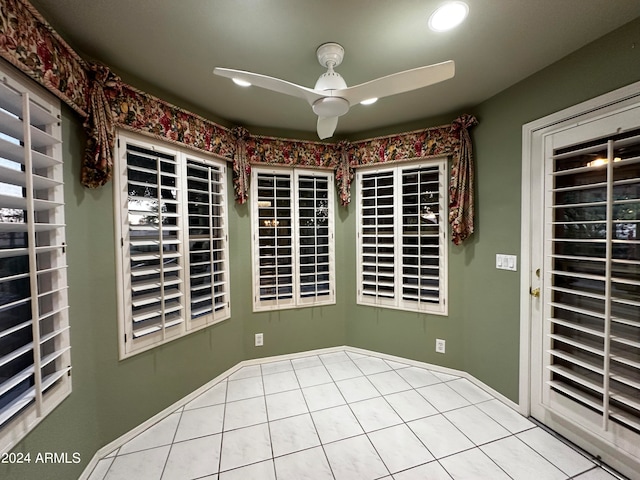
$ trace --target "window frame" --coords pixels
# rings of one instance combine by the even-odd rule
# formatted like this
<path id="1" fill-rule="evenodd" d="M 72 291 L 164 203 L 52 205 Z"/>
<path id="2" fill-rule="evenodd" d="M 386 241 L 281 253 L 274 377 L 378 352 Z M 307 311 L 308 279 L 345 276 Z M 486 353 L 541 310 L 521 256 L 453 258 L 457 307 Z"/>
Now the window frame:
<path id="1" fill-rule="evenodd" d="M 252 168 L 251 189 L 251 233 L 253 241 L 252 256 L 252 268 L 253 278 L 252 291 L 254 312 L 279 310 L 329 305 L 336 304 L 335 285 L 335 211 L 334 174 L 330 171 L 316 169 L 275 167 L 254 167 Z M 259 227 L 257 222 L 260 218 L 260 206 L 259 193 L 259 179 L 260 175 L 271 176 L 289 177 L 289 204 L 291 211 L 291 246 L 292 250 L 291 261 L 291 298 L 266 300 L 260 298 L 261 281 L 260 272 L 261 268 L 260 255 Z M 303 265 L 301 261 L 302 253 L 301 217 L 306 219 L 300 213 L 300 178 L 322 179 L 326 184 L 326 213 L 327 223 L 326 246 L 328 261 L 327 272 L 322 272 L 328 275 L 328 287 L 326 295 L 302 295 L 301 277 L 306 275 L 299 270 Z M 326 255 L 323 253 L 315 253 L 316 258 Z M 314 243 L 314 247 L 325 244 Z M 323 262 L 312 263 L 317 266 Z M 314 192 L 314 201 L 318 198 Z M 319 237 L 316 232 L 315 238 Z"/>
<path id="2" fill-rule="evenodd" d="M 448 316 L 448 224 L 447 185 L 448 163 L 446 157 L 416 159 L 414 161 L 358 168 L 356 172 L 357 198 L 356 225 L 356 260 L 357 282 L 356 303 L 361 305 L 394 309 L 413 312 Z M 403 259 L 403 239 L 408 238 L 403 232 L 403 205 L 403 173 L 417 169 L 437 169 L 438 181 L 438 210 L 437 214 L 439 235 L 438 248 L 438 303 L 419 299 L 416 301 L 403 298 Z M 385 231 L 388 236 L 393 239 L 393 243 L 385 244 L 393 247 L 388 258 L 393 259 L 390 263 L 381 264 L 376 260 L 375 272 L 379 277 L 394 278 L 384 286 L 380 280 L 376 280 L 376 290 L 381 290 L 382 285 L 387 288 L 383 293 L 374 295 L 366 293 L 364 286 L 364 274 L 370 275 L 371 270 L 365 270 L 369 265 L 364 265 L 365 227 L 363 223 L 363 180 L 374 175 L 392 177 L 392 199 L 390 203 L 393 210 L 392 216 L 393 220 L 391 224 L 377 223 L 369 227 L 386 227 Z M 378 223 L 383 215 L 377 213 L 376 220 Z M 381 267 L 388 272 L 381 274 Z M 376 259 L 381 257 L 376 253 Z M 418 225 L 421 218 L 417 218 Z"/>
<path id="3" fill-rule="evenodd" d="M 0 223 L 0 233 L 23 234 L 25 247 L 0 249 L 0 259 L 29 258 L 25 263 L 26 271 L 0 277 L 0 282 L 6 285 L 5 293 L 11 294 L 10 282 L 28 281 L 29 296 L 3 305 L 0 309 L 5 321 L 9 318 L 8 311 L 29 304 L 27 315 L 33 317 L 25 322 L 20 315 L 18 324 L 0 330 L 0 338 L 9 339 L 29 332 L 29 343 L 11 351 L 0 359 L 5 367 L 31 351 L 31 366 L 16 373 L 9 370 L 10 379 L 0 384 L 2 396 L 18 389 L 17 395 L 7 398 L 3 407 L 13 406 L 0 414 L 6 417 L 0 426 L 0 453 L 8 452 L 69 396 L 72 390 L 66 244 L 66 239 L 61 114 L 60 101 L 30 80 L 16 73 L 5 62 L 0 62 L 0 99 L 1 131 L 7 132 L 2 137 L 2 157 L 6 160 L 0 169 L 0 180 L 5 186 L 0 188 L 0 199 L 7 202 L 2 208 L 23 211 L 21 220 Z M 11 194 L 14 188 L 22 188 L 22 196 Z M 20 171 L 10 163 L 21 164 Z M 30 128 L 25 128 L 25 121 L 29 122 Z"/>
<path id="4" fill-rule="evenodd" d="M 231 294 L 228 241 L 228 194 L 227 161 L 216 156 L 209 156 L 128 131 L 117 130 L 116 161 L 114 167 L 114 209 L 118 306 L 119 348 L 120 360 L 125 359 L 226 320 L 231 317 L 230 298 Z M 137 337 L 134 331 L 132 271 L 131 260 L 131 226 L 129 220 L 129 204 L 128 151 L 138 148 L 141 156 L 151 152 L 175 165 L 175 197 L 168 202 L 175 205 L 175 211 L 169 214 L 177 220 L 168 227 L 176 234 L 170 241 L 175 247 L 176 264 L 171 267 L 177 278 L 170 280 L 177 285 L 171 294 L 178 303 L 174 302 L 174 310 L 182 312 L 168 326 L 163 322 L 169 309 L 164 288 L 160 289 L 161 305 L 154 310 L 162 318 L 159 329 Z M 210 233 L 206 240 L 209 244 L 210 278 L 212 312 L 192 317 L 192 287 L 195 283 L 192 274 L 192 255 L 206 250 L 192 251 L 190 228 L 198 229 L 197 225 L 190 226 L 189 205 L 205 205 L 210 212 L 217 208 L 218 226 L 206 225 Z M 189 201 L 189 193 L 197 195 L 205 192 L 196 188 L 189 188 L 189 182 L 201 180 L 187 173 L 191 162 L 195 163 L 202 172 L 218 171 L 219 179 L 215 184 L 221 190 L 217 192 L 206 191 L 209 195 L 214 194 L 220 203 Z M 161 168 L 159 175 L 157 169 L 149 173 L 158 175 L 160 184 L 157 195 L 162 195 L 173 188 L 161 182 L 164 175 L 174 176 Z M 166 288 L 166 261 L 162 259 L 156 272 L 161 272 L 158 280 Z M 157 201 L 164 206 L 157 209 L 159 217 L 166 210 L 163 196 Z M 213 243 L 222 244 L 215 250 L 223 259 L 213 257 Z M 158 236 L 160 244 L 164 243 L 165 233 L 164 229 Z M 227 286 L 222 294 L 214 292 L 220 285 Z M 212 231 L 222 229 L 221 236 L 213 236 Z M 164 258 L 166 250 L 161 248 L 157 256 Z M 224 297 L 216 307 L 214 297 Z M 215 276 L 224 276 L 223 280 L 214 281 Z M 198 215 L 203 218 L 211 216 Z"/>

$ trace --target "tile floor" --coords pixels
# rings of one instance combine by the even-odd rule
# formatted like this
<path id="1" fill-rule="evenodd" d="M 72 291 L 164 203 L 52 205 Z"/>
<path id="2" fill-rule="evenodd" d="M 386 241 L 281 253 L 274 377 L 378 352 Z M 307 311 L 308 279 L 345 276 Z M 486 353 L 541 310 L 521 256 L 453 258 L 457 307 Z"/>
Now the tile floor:
<path id="1" fill-rule="evenodd" d="M 243 367 L 98 462 L 89 480 L 356 480 L 525 479 L 548 480 L 558 479 L 601 480 L 617 478 L 514 411 L 466 379 L 347 350 Z"/>

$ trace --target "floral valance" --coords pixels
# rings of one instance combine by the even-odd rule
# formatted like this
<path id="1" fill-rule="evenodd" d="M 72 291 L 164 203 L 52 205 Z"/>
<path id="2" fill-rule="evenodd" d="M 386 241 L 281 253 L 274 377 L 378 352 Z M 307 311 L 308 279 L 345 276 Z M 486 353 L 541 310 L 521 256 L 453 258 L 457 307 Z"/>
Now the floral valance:
<path id="1" fill-rule="evenodd" d="M 121 127 L 221 157 L 233 162 L 235 196 L 238 203 L 244 203 L 248 196 L 251 165 L 275 165 L 309 167 L 334 170 L 341 205 L 349 204 L 354 169 L 376 163 L 399 162 L 425 157 L 450 156 L 453 161 L 450 182 L 450 220 L 454 243 L 458 244 L 473 233 L 473 162 L 469 129 L 477 123 L 475 117 L 464 115 L 448 125 L 354 142 L 329 143 L 302 141 L 250 135 L 244 127 L 229 129 L 125 84 L 104 66 L 87 63 L 55 32 L 27 0 L 0 0 L 0 55 L 56 95 L 85 118 L 84 124 L 88 139 L 81 179 L 85 186 L 94 188 L 105 184 L 111 179 L 116 127 Z"/>
<path id="2" fill-rule="evenodd" d="M 88 66 L 48 24 L 27 0 L 0 0 L 0 56 L 41 84 L 83 116 L 87 116 L 89 97 L 89 89 Z"/>
<path id="3" fill-rule="evenodd" d="M 152 136 L 156 138 L 227 158 L 232 159 L 236 148 L 235 138 L 230 129 L 226 128 L 206 119 L 125 84 L 121 84 L 118 88 L 113 88 L 108 90 L 107 96 L 115 122 L 119 126 Z"/>

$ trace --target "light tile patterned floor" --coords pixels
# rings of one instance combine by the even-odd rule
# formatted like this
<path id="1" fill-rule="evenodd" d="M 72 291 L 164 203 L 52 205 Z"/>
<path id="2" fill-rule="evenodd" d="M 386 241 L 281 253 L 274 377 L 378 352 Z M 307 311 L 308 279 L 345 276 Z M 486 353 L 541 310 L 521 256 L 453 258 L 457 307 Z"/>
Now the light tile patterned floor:
<path id="1" fill-rule="evenodd" d="M 616 478 L 466 379 L 351 351 L 340 351 L 243 367 L 98 462 L 89 480 L 342 480 L 539 479 L 611 480 Z"/>

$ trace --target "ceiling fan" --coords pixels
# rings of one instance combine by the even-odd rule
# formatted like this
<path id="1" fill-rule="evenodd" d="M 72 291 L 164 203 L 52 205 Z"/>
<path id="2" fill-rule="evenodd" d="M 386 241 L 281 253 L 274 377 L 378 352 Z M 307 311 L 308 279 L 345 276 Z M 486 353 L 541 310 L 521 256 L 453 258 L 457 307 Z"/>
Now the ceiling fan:
<path id="1" fill-rule="evenodd" d="M 319 46 L 316 52 L 319 63 L 328 70 L 320 76 L 313 89 L 302 86 L 280 79 L 250 72 L 218 67 L 214 68 L 214 74 L 232 79 L 237 83 L 244 86 L 253 85 L 284 94 L 301 98 L 307 101 L 318 118 L 317 125 L 317 132 L 320 139 L 330 138 L 335 131 L 339 117 L 347 113 L 350 107 L 359 103 L 422 88 L 452 78 L 455 72 L 455 66 L 452 60 L 395 73 L 348 88 L 340 73 L 334 72 L 334 68 L 340 65 L 344 56 L 344 48 L 336 43 L 330 42 Z"/>

